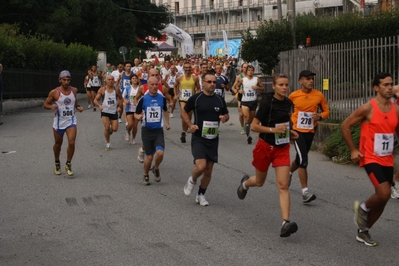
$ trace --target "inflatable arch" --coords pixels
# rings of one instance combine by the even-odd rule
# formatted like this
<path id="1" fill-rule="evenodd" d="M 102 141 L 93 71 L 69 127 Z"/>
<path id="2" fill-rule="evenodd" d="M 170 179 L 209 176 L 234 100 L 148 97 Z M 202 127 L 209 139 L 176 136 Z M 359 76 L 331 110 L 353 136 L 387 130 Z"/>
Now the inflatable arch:
<path id="1" fill-rule="evenodd" d="M 182 56 L 184 57 L 187 55 L 194 54 L 193 47 L 193 42 L 191 36 L 186 32 L 179 28 L 173 24 L 168 24 L 165 29 L 164 29 L 160 32 L 165 33 L 181 43 L 182 51 Z"/>

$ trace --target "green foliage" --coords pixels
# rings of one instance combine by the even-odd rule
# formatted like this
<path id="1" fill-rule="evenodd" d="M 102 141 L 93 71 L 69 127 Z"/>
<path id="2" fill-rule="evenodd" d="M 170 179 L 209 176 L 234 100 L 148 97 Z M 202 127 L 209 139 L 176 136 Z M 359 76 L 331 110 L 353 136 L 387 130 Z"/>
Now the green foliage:
<path id="1" fill-rule="evenodd" d="M 271 74 L 273 69 L 279 61 L 278 54 L 282 51 L 293 49 L 293 38 L 291 26 L 287 20 L 280 23 L 269 20 L 270 21 L 265 21 L 256 29 L 256 36 L 251 35 L 250 28 L 242 34 L 243 38 L 243 43 L 241 53 L 242 58 L 248 62 L 256 60 L 259 62 L 262 72 L 266 74 Z"/>
<path id="2" fill-rule="evenodd" d="M 341 130 L 339 125 L 332 133 L 324 142 L 323 151 L 324 154 L 335 162 L 342 163 L 351 163 L 351 154 L 342 136 Z M 351 128 L 352 138 L 354 142 L 355 147 L 359 147 L 360 133 L 360 129 L 361 125 L 360 123 Z"/>
<path id="3" fill-rule="evenodd" d="M 359 14 L 353 13 L 343 13 L 336 17 L 316 16 L 312 13 L 304 14 L 298 14 L 296 17 L 296 42 L 304 44 L 307 37 L 310 37 L 312 41 L 312 46 L 353 41 L 357 40 L 377 38 L 391 36 L 395 36 L 399 34 L 399 10 L 397 9 L 390 12 L 382 12 L 369 17 L 364 17 Z"/>
<path id="4" fill-rule="evenodd" d="M 56 43 L 48 37 L 42 35 L 30 36 L 25 36 L 19 33 L 17 25 L 0 25 L 0 62 L 5 65 L 12 68 L 24 68 L 40 70 L 53 70 L 57 69 L 82 70 L 97 60 L 97 52 L 90 47 L 74 43 L 67 45 L 64 43 Z"/>

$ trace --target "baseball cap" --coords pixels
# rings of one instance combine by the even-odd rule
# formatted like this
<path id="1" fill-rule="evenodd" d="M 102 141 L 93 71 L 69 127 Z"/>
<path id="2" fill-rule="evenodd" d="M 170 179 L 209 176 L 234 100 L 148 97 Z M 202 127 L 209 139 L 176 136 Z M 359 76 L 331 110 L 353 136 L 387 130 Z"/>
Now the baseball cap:
<path id="1" fill-rule="evenodd" d="M 60 78 L 67 77 L 71 77 L 71 75 L 69 71 L 68 70 L 64 70 L 60 72 L 59 77 Z"/>
<path id="2" fill-rule="evenodd" d="M 302 79 L 300 78 L 310 76 L 312 75 L 316 75 L 316 74 L 309 70 L 304 70 L 302 71 L 301 71 L 299 75 L 299 79 Z"/>

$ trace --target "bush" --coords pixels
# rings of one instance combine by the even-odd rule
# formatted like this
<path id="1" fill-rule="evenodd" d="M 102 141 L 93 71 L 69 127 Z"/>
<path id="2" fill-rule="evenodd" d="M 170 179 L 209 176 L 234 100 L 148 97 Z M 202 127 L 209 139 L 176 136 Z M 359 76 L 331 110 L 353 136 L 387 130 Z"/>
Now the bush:
<path id="1" fill-rule="evenodd" d="M 339 125 L 326 140 L 323 147 L 323 153 L 335 162 L 340 163 L 351 163 L 351 154 L 347 145 L 342 136 L 341 130 Z M 355 147 L 359 147 L 360 133 L 360 128 L 361 124 L 360 123 L 351 128 L 352 137 Z"/>

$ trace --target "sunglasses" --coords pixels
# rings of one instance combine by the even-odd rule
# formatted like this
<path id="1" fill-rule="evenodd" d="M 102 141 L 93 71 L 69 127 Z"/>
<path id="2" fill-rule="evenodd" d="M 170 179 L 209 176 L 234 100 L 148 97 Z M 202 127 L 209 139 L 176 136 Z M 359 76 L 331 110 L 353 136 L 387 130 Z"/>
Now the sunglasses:
<path id="1" fill-rule="evenodd" d="M 214 81 L 208 81 L 210 80 L 206 81 L 203 81 L 209 84 L 215 84 L 218 82 Z"/>

